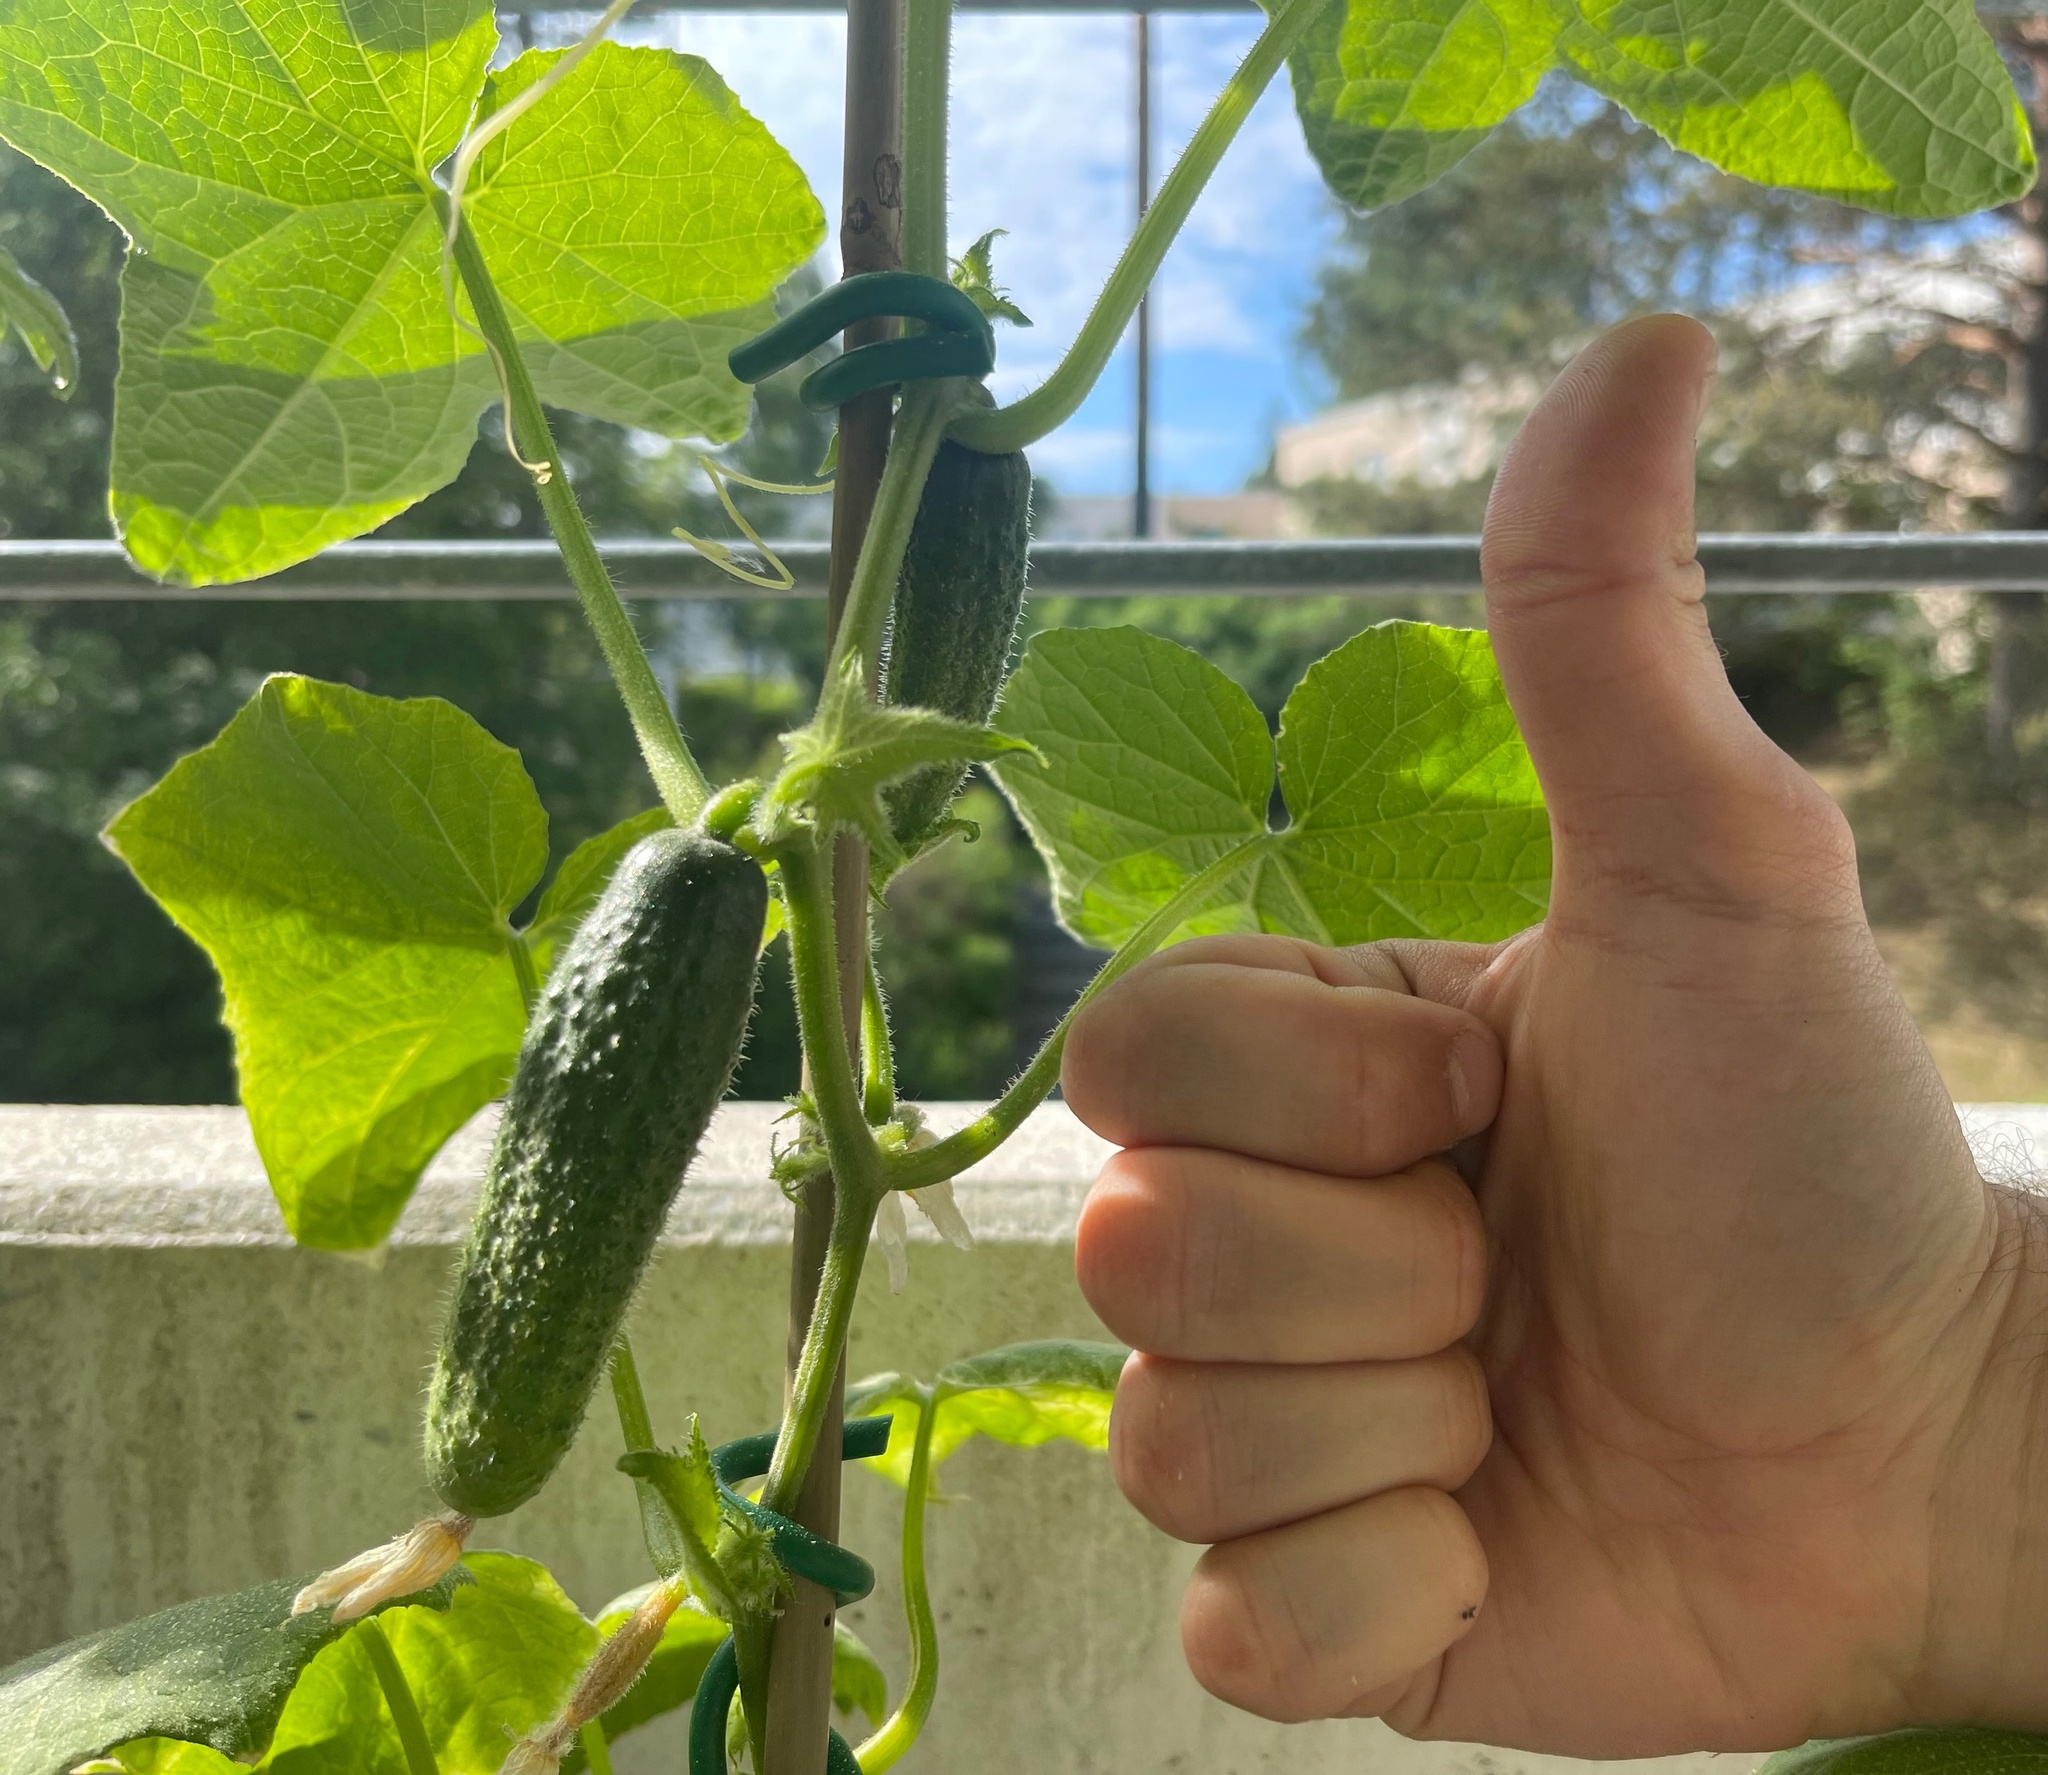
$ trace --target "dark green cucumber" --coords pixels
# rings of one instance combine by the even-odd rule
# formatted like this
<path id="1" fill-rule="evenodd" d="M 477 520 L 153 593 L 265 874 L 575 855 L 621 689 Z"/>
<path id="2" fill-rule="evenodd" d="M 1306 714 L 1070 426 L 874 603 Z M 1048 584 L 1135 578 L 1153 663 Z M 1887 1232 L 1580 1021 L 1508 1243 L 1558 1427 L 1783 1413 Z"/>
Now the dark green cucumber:
<path id="1" fill-rule="evenodd" d="M 530 1019 L 451 1303 L 427 1404 L 424 1453 L 433 1487 L 452 1509 L 480 1518 L 505 1514 L 537 1493 L 572 1442 L 691 1158 L 732 1076 L 751 1007 L 768 889 L 760 867 L 739 850 L 699 833 L 665 829 L 634 846 L 558 960 Z"/>
<path id="2" fill-rule="evenodd" d="M 985 455 L 948 440 L 941 444 L 921 499 L 899 578 L 892 621 L 885 694 L 889 704 L 925 707 L 976 724 L 988 721 L 1005 678 L 1026 587 L 1031 473 L 1024 454 Z M 966 776 L 965 766 L 930 766 L 887 791 L 893 833 L 911 850 L 938 828 Z"/>

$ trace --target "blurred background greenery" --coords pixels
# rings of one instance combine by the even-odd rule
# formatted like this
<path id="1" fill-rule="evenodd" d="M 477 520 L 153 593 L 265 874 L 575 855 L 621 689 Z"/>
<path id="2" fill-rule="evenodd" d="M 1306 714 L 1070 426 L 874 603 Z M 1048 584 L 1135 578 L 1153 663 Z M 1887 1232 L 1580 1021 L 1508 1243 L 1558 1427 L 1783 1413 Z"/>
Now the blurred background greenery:
<path id="1" fill-rule="evenodd" d="M 1611 110 L 1555 95 L 1538 103 L 1432 190 L 1390 213 L 1348 221 L 1302 329 L 1302 350 L 1346 402 L 1409 390 L 1493 390 L 1488 419 L 1505 435 L 1544 381 L 1596 329 L 1633 313 L 1677 306 L 1711 321 L 1723 343 L 1721 387 L 1701 441 L 1701 528 L 1755 530 L 2048 527 L 2042 508 L 2048 391 L 2042 216 L 2036 198 L 1971 226 L 1909 227 L 1742 185 L 1678 157 Z M 183 600 L 0 606 L 0 1100 L 196 1102 L 232 1099 L 233 1071 L 212 972 L 97 841 L 110 814 L 220 727 L 268 671 L 302 671 L 394 696 L 445 695 L 522 753 L 549 811 L 556 854 L 652 800 L 627 728 L 573 603 L 282 604 Z M 1894 596 L 1712 600 L 1731 677 L 1760 722 L 1841 798 L 1855 824 L 1879 937 L 1959 1097 L 2048 1098 L 2048 662 L 2039 597 Z M 944 847 L 906 875 L 877 927 L 909 1092 L 935 1098 L 993 1093 L 1052 1022 L 1092 965 L 1052 921 L 1038 864 L 994 792 L 977 787 L 966 807 L 983 836 Z M 74 400 L 57 401 L 18 348 L 0 353 L 0 529 L 13 538 L 102 537 L 120 240 L 111 225 L 41 170 L 11 155 L 0 163 L 0 241 L 57 294 L 76 323 L 84 372 Z M 638 616 L 690 734 L 717 776 L 758 772 L 814 689 L 823 649 L 815 603 L 645 605 Z M 1035 601 L 1029 624 L 1134 622 L 1197 648 L 1245 684 L 1271 719 L 1305 665 L 1368 622 L 1399 613 L 1475 622 L 1476 605 L 1330 599 Z M 557 414 L 565 457 L 600 536 L 716 528 L 708 497 L 679 454 L 614 428 Z M 1484 462 L 1462 479 L 1314 478 L 1291 493 L 1309 528 L 1338 534 L 1475 530 L 1492 474 Z M 487 422 L 463 477 L 385 531 L 405 538 L 542 536 L 535 500 Z M 784 385 L 770 385 L 739 460 L 770 477 L 808 477 L 827 438 Z M 797 1051 L 776 954 L 739 1089 L 763 1097 L 793 1089 Z M 751 513 L 769 534 L 820 533 L 820 508 L 756 498 Z"/>

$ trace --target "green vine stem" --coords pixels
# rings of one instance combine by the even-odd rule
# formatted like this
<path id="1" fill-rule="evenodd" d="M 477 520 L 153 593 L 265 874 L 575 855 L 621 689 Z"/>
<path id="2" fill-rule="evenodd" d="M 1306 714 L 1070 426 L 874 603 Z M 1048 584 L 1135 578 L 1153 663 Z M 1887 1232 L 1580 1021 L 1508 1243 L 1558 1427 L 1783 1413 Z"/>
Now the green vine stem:
<path id="1" fill-rule="evenodd" d="M 883 1189 L 882 1156 L 865 1118 L 862 1089 L 845 1041 L 832 904 L 831 849 L 799 842 L 779 852 L 791 948 L 791 963 L 803 1048 L 811 1069 L 810 1085 L 835 1186 L 833 1221 L 816 1301 L 803 1343 L 762 1501 L 770 1509 L 789 1515 L 809 1466 L 833 1392 L 874 1214 Z"/>
<path id="2" fill-rule="evenodd" d="M 759 1501 L 770 1510 L 788 1514 L 814 1455 L 851 1323 L 859 1280 L 867 1251 L 878 1191 L 849 1189 L 847 1176 L 834 1165 L 838 1192 L 826 1259 L 771 1467 Z"/>
<path id="3" fill-rule="evenodd" d="M 366 1618 L 354 1629 L 371 1662 L 389 1710 L 407 1763 L 408 1775 L 439 1775 L 437 1760 L 405 1673 L 379 1623 L 373 1618 Z"/>
<path id="4" fill-rule="evenodd" d="M 517 453 L 539 466 L 533 477 L 539 502 L 631 720 L 641 750 L 661 798 L 679 825 L 689 825 L 709 796 L 709 787 L 687 744 L 588 529 L 555 447 L 555 442 L 510 321 L 471 229 L 464 220 L 455 230 L 453 260 L 480 329 L 499 360 L 510 399 L 507 427 Z"/>
<path id="5" fill-rule="evenodd" d="M 872 674 L 879 657 L 896 586 L 926 480 L 949 421 L 961 403 L 961 384 L 951 380 L 912 383 L 906 388 L 893 427 L 886 462 L 827 669 L 828 680 L 849 655 L 859 656 Z"/>
<path id="6" fill-rule="evenodd" d="M 579 1729 L 579 1738 L 585 1753 L 589 1775 L 613 1775 L 606 1736 L 600 1720 L 590 1720 Z"/>
<path id="7" fill-rule="evenodd" d="M 902 185 L 902 253 L 905 270 L 943 279 L 947 276 L 948 175 L 947 140 L 952 0 L 905 0 Z"/>
<path id="8" fill-rule="evenodd" d="M 901 1536 L 901 1565 L 906 1617 L 912 1640 L 911 1666 L 907 1688 L 894 1714 L 855 1752 L 863 1775 L 879 1775 L 893 1766 L 914 1744 L 928 1717 L 936 1694 L 940 1654 L 925 1566 L 924 1535 L 933 1433 L 941 1393 L 939 1388 L 919 1389 L 922 1407 L 907 1481 Z"/>
<path id="9" fill-rule="evenodd" d="M 1208 897 L 1255 861 L 1270 843 L 1267 834 L 1246 839 L 1189 880 L 1133 933 L 1092 978 L 1025 1070 L 996 1103 L 968 1126 L 926 1148 L 884 1156 L 882 1163 L 889 1188 L 915 1190 L 946 1181 L 996 1150 L 1010 1137 L 1057 1083 L 1066 1034 L 1079 1011 L 1113 982 L 1157 950 Z"/>
<path id="10" fill-rule="evenodd" d="M 1079 407 L 1106 366 L 1140 300 L 1212 174 L 1271 79 L 1330 0 L 1287 0 L 1277 9 L 1187 145 L 1132 236 L 1068 353 L 1043 385 L 1005 408 L 969 411 L 953 421 L 949 432 L 959 443 L 988 454 L 1020 450 L 1063 424 Z"/>

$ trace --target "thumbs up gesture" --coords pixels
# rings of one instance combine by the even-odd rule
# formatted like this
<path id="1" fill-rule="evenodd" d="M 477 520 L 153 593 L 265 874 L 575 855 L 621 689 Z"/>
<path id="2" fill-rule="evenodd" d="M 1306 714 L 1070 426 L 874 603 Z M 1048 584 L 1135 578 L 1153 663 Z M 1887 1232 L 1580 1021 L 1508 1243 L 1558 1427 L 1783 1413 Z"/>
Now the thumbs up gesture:
<path id="1" fill-rule="evenodd" d="M 1554 822 L 1555 888 L 1545 923 L 1497 947 L 1398 941 L 1339 951 L 1274 936 L 1191 941 L 1136 970 L 1085 1010 L 1067 1043 L 1064 1088 L 1077 1115 L 1124 1150 L 1103 1170 L 1079 1229 L 1080 1282 L 1108 1327 L 1134 1346 L 1111 1424 L 1114 1471 L 1132 1502 L 1169 1533 L 1208 1544 L 1182 1610 L 1189 1663 L 1215 1694 L 1275 1719 L 1378 1714 L 1404 1733 L 1603 1758 L 1755 1748 L 1945 1719 L 2048 1728 L 2048 1228 L 2033 1205 L 1980 1179 L 1941 1081 L 1870 940 L 1849 829 L 1827 796 L 1756 728 L 1730 689 L 1707 624 L 1692 537 L 1692 434 L 1713 382 L 1713 341 L 1693 322 L 1660 316 L 1609 333 L 1571 365 L 1528 421 L 1496 483 L 1483 553 L 1493 643 Z"/>

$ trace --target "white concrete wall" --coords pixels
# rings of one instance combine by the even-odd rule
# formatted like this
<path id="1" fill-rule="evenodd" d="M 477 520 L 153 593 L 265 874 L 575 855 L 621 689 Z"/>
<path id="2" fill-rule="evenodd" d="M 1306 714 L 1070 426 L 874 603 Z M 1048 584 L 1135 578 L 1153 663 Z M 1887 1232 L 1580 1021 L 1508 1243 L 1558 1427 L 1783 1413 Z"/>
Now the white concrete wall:
<path id="1" fill-rule="evenodd" d="M 226 1109 L 0 1108 L 0 1661 L 186 1597 L 317 1568 L 383 1537 L 427 1508 L 415 1445 L 418 1399 L 453 1247 L 465 1229 L 488 1129 L 473 1126 L 436 1163 L 380 1265 L 297 1250 L 283 1234 L 239 1112 Z M 1118 1499 L 1101 1458 L 1064 1445 L 1024 1452 L 976 1445 L 948 1465 L 930 1546 L 946 1673 L 933 1722 L 908 1769 L 936 1775 L 1368 1770 L 1394 1775 L 1566 1770 L 1558 1760 L 1458 1746 L 1414 1747 L 1365 1722 L 1283 1729 L 1239 1715 L 1200 1695 L 1180 1663 L 1174 1624 L 1180 1583 L 1192 1556 L 1146 1526 Z M 658 1427 L 696 1409 L 714 1441 L 775 1422 L 786 1281 L 786 1208 L 764 1177 L 771 1105 L 724 1109 L 680 1203 L 632 1323 Z M 930 1372 L 948 1359 L 1027 1336 L 1104 1336 L 1073 1285 L 1069 1250 L 1076 1211 L 1105 1148 L 1052 1106 L 960 1190 L 982 1247 L 970 1255 L 919 1242 L 907 1292 L 891 1297 L 874 1264 L 853 1337 L 852 1370 Z M 582 1443 L 540 1500 L 487 1530 L 490 1542 L 544 1559 L 587 1609 L 646 1576 L 610 1418 L 596 1413 Z M 848 1617 L 899 1677 L 906 1657 L 893 1574 L 897 1494 L 872 1475 L 852 1474 L 843 1536 L 884 1573 L 878 1592 Z M 1995 1110 L 2003 1169 L 2024 1162 L 2027 1132 L 2048 1133 L 2044 1112 Z M 622 1743 L 621 1775 L 680 1769 L 674 1738 Z M 967 1113 L 942 1105 L 941 1127 Z"/>

